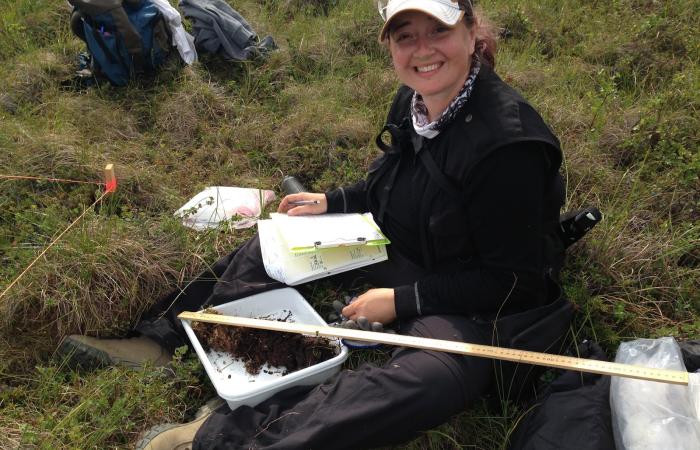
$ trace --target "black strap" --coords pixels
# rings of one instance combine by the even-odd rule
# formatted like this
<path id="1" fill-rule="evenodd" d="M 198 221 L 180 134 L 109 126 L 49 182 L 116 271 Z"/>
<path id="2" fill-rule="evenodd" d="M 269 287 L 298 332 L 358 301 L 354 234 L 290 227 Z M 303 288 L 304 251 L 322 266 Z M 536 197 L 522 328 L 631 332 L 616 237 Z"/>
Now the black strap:
<path id="1" fill-rule="evenodd" d="M 378 147 L 389 156 L 394 155 L 398 155 L 401 151 L 401 144 L 408 133 L 399 126 L 388 122 L 377 136 L 375 141 Z M 390 194 L 396 179 L 401 159 L 397 159 L 389 175 L 389 179 L 379 194 L 379 209 L 376 218 L 380 224 L 383 222 Z M 389 146 L 381 139 L 386 131 L 388 131 L 392 140 Z"/>
<path id="2" fill-rule="evenodd" d="M 389 180 L 388 181 L 383 188 L 383 192 L 380 193 L 380 202 L 378 214 L 376 219 L 381 223 L 383 223 L 385 214 L 391 191 L 395 182 L 398 171 L 400 164 L 400 160 L 395 163 L 393 168 L 389 176 Z"/>
<path id="3" fill-rule="evenodd" d="M 109 61 L 114 64 L 117 64 L 118 62 L 115 56 L 107 46 L 104 41 L 103 37 L 97 29 L 93 26 L 92 31 L 93 29 L 93 36 L 98 45 L 106 56 Z"/>
<path id="4" fill-rule="evenodd" d="M 133 64 L 128 64 L 126 60 L 124 58 L 122 54 L 122 52 L 117 49 L 116 53 L 119 60 L 123 67 L 128 68 L 130 71 L 129 75 L 131 78 L 134 74 L 130 72 L 133 70 Z M 122 39 L 119 39 L 120 35 L 119 31 L 115 31 L 115 34 L 117 38 L 116 41 L 117 45 L 121 45 L 119 44 L 124 42 Z M 130 56 L 127 49 L 127 57 L 131 57 L 131 54 Z"/>
<path id="5" fill-rule="evenodd" d="M 418 154 L 432 179 L 438 186 L 466 209 L 468 209 L 468 205 L 466 200 L 463 195 L 461 190 L 450 180 L 446 176 L 438 167 L 431 155 L 426 149 L 418 149 Z"/>
<path id="6" fill-rule="evenodd" d="M 411 133 L 411 139 L 414 150 L 419 156 L 433 181 L 456 201 L 466 209 L 469 208 L 460 188 L 453 182 L 449 180 L 446 176 L 439 168 L 430 154 L 428 150 L 423 148 L 423 137 L 415 133 Z M 407 133 L 402 127 L 390 123 L 385 125 L 381 132 L 376 136 L 376 144 L 383 151 L 389 153 L 396 152 Z M 389 192 L 393 186 L 398 170 L 398 162 L 391 173 L 388 182 L 385 187 L 385 192 L 380 193 L 380 206 L 378 214 L 378 220 L 382 222 L 388 200 Z M 382 139 L 383 134 L 387 131 L 391 134 L 391 146 L 387 145 Z"/>
<path id="7" fill-rule="evenodd" d="M 386 153 L 400 153 L 401 149 L 401 144 L 407 133 L 400 125 L 398 126 L 392 123 L 387 123 L 376 137 L 375 142 L 379 149 Z M 391 141 L 389 146 L 384 142 L 383 137 L 385 132 L 389 132 Z"/>
<path id="8" fill-rule="evenodd" d="M 132 66 L 135 73 L 140 73 L 144 71 L 145 63 L 145 58 L 141 36 L 130 21 L 126 11 L 122 6 L 109 11 L 115 26 L 115 32 L 118 31 L 132 61 Z"/>

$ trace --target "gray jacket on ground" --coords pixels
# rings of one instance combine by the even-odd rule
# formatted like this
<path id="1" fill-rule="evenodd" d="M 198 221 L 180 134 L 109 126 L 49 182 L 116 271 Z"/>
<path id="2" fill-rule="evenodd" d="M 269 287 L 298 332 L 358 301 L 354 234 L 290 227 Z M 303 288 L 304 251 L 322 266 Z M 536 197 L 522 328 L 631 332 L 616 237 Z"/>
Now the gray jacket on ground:
<path id="1" fill-rule="evenodd" d="M 180 0 L 179 5 L 186 17 L 192 21 L 196 47 L 198 51 L 215 54 L 221 54 L 225 59 L 230 60 L 240 61 L 249 59 L 257 54 L 263 54 L 276 48 L 273 39 L 269 36 L 260 41 L 249 23 L 237 12 L 222 0 Z"/>

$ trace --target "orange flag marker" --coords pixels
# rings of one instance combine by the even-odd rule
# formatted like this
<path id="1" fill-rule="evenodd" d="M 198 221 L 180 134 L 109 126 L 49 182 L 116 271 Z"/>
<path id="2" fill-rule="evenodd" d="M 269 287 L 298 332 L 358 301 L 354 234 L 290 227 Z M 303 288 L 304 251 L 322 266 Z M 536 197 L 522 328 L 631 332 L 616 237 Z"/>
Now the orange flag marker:
<path id="1" fill-rule="evenodd" d="M 114 170 L 113 164 L 111 163 L 105 166 L 104 172 L 106 192 L 109 193 L 115 192 L 117 187 L 117 181 Z"/>

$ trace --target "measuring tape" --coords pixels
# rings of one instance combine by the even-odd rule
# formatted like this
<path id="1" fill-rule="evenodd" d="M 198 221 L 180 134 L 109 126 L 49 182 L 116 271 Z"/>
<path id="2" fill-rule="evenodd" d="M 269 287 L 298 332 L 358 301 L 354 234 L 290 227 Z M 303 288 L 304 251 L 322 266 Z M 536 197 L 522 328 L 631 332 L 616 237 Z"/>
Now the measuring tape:
<path id="1" fill-rule="evenodd" d="M 688 385 L 689 377 L 687 372 L 674 370 L 650 368 L 625 364 L 507 348 L 411 336 L 323 326 L 301 324 L 197 312 L 183 312 L 177 317 L 186 320 L 277 331 L 326 337 L 333 337 L 444 352 L 516 362 L 584 372 L 684 385 Z"/>

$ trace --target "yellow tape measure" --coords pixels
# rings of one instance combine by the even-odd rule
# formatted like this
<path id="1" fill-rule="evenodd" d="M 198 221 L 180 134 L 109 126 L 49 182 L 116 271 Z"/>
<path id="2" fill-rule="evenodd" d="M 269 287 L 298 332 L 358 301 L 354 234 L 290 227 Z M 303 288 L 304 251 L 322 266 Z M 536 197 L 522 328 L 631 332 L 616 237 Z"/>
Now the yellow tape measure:
<path id="1" fill-rule="evenodd" d="M 688 385 L 689 379 L 687 372 L 674 370 L 650 368 L 625 364 L 507 348 L 411 336 L 348 329 L 325 326 L 307 325 L 294 323 L 192 312 L 183 312 L 178 317 L 185 320 L 278 331 L 327 337 L 333 337 L 445 352 L 516 362 L 584 372 L 684 385 Z"/>

